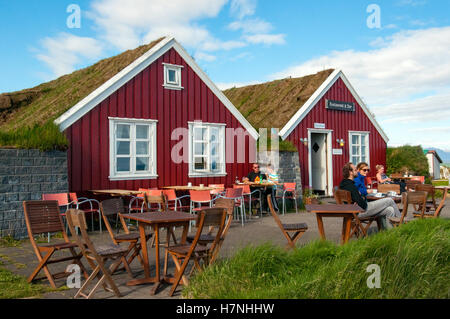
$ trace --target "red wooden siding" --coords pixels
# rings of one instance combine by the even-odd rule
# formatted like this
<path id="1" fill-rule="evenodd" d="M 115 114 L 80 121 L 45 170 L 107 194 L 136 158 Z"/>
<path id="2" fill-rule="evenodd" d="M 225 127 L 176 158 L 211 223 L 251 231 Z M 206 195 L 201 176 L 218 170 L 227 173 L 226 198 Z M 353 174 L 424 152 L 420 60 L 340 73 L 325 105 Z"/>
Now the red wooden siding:
<path id="1" fill-rule="evenodd" d="M 372 170 L 368 176 L 375 176 L 375 167 L 377 164 L 386 165 L 386 143 L 376 128 L 366 115 L 343 81 L 339 78 L 294 130 L 290 134 L 287 139 L 295 144 L 299 151 L 299 156 L 302 181 L 303 186 L 309 186 L 308 147 L 300 143 L 300 138 L 308 138 L 308 128 L 314 128 L 314 123 L 325 123 L 326 129 L 333 130 L 332 135 L 332 148 L 341 148 L 335 139 L 344 139 L 343 155 L 332 155 L 333 177 L 333 186 L 338 186 L 342 178 L 342 167 L 350 161 L 349 146 L 349 135 L 348 131 L 365 131 L 370 132 L 369 137 L 370 166 Z M 355 103 L 356 107 L 356 112 L 349 112 L 325 109 L 325 99 L 342 101 Z"/>
<path id="2" fill-rule="evenodd" d="M 189 181 L 195 185 L 202 184 L 219 183 L 232 184 L 237 176 L 241 177 L 247 175 L 250 169 L 248 151 L 246 151 L 246 163 L 226 163 L 227 176 L 210 178 L 188 178 L 188 163 L 176 164 L 171 161 L 171 149 L 179 141 L 171 141 L 172 130 L 179 127 L 188 128 L 188 121 L 200 120 L 204 122 L 215 123 L 226 123 L 226 128 L 244 128 L 216 96 L 185 62 L 175 50 L 171 49 L 157 60 L 97 106 L 66 130 L 66 134 L 70 143 L 68 154 L 68 162 L 69 184 L 70 191 L 79 192 L 95 189 L 136 189 L 140 187 L 148 188 L 175 185 L 186 185 Z M 108 117 L 114 117 L 158 120 L 157 127 L 157 170 L 158 178 L 150 180 L 109 181 L 109 122 Z M 163 87 L 163 62 L 185 66 L 182 70 L 182 82 L 183 90 L 168 90 Z M 250 144 L 254 147 L 255 143 L 252 137 L 246 136 L 246 150 Z M 234 153 L 236 158 L 237 147 L 235 144 Z"/>

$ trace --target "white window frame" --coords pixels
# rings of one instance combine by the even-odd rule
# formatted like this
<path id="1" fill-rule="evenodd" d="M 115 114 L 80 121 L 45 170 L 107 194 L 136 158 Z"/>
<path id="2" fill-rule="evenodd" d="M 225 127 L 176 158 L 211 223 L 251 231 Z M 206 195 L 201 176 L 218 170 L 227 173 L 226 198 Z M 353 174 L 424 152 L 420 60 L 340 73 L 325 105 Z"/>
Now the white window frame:
<path id="1" fill-rule="evenodd" d="M 189 133 L 189 178 L 202 177 L 211 177 L 226 176 L 226 156 L 225 131 L 226 124 L 220 123 L 189 122 L 188 121 Z M 194 128 L 206 128 L 207 132 L 206 155 L 208 168 L 203 170 L 196 170 L 194 166 Z M 210 132 L 211 128 L 216 128 L 219 132 L 219 138 L 218 142 L 219 144 L 218 153 L 220 167 L 220 171 L 211 171 L 211 151 Z"/>
<path id="2" fill-rule="evenodd" d="M 110 174 L 109 179 L 113 181 L 124 180 L 155 179 L 158 177 L 157 172 L 157 141 L 156 132 L 157 120 L 147 119 L 139 119 L 121 118 L 109 117 L 109 134 L 110 146 L 109 150 L 110 156 Z M 130 172 L 116 172 L 116 159 L 117 158 L 116 151 L 116 126 L 119 124 L 131 125 L 130 134 Z M 136 171 L 136 158 L 137 157 L 135 146 L 137 141 L 140 141 L 136 137 L 136 126 L 141 124 L 149 126 L 149 138 L 148 136 L 149 146 L 148 152 L 149 158 L 149 171 Z"/>
<path id="3" fill-rule="evenodd" d="M 353 157 L 355 156 L 359 156 L 359 161 L 355 165 L 362 161 L 361 146 L 361 140 L 364 136 L 366 145 L 366 152 L 365 156 L 366 158 L 365 162 L 370 166 L 370 132 L 364 131 L 349 131 L 349 153 L 350 157 L 349 161 L 353 163 Z M 360 142 L 358 145 L 360 149 L 360 155 L 353 155 L 353 146 L 354 146 L 352 136 L 357 135 L 360 137 Z"/>
<path id="4" fill-rule="evenodd" d="M 167 63 L 163 63 L 164 82 L 163 84 L 164 88 L 168 89 L 172 89 L 179 90 L 184 89 L 182 86 L 182 80 L 181 73 L 184 66 L 180 65 L 176 65 Z M 170 82 L 169 79 L 169 71 L 175 71 L 176 81 L 174 82 Z"/>

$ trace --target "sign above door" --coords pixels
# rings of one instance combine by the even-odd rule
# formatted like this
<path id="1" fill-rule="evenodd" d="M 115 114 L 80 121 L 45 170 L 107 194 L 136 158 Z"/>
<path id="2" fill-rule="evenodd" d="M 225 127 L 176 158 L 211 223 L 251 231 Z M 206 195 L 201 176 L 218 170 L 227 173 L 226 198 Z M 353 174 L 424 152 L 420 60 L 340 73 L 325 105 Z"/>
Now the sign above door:
<path id="1" fill-rule="evenodd" d="M 351 112 L 355 112 L 355 103 L 351 102 L 345 102 L 341 101 L 329 100 L 327 98 L 325 105 L 327 109 L 334 110 L 344 111 Z"/>

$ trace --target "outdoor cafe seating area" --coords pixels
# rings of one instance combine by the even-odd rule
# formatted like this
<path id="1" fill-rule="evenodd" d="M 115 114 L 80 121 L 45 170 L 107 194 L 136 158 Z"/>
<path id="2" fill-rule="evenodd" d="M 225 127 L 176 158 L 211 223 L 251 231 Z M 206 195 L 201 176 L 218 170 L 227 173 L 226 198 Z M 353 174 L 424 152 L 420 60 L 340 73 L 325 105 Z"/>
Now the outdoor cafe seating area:
<path id="1" fill-rule="evenodd" d="M 267 207 L 263 207 L 265 190 L 274 185 L 266 181 L 255 183 L 237 183 L 229 187 L 223 184 L 171 186 L 160 189 L 112 190 L 91 190 L 92 198 L 78 198 L 76 193 L 44 194 L 41 201 L 27 201 L 23 203 L 29 238 L 39 263 L 27 279 L 33 283 L 42 271 L 52 288 L 57 288 L 56 279 L 67 276 L 65 272 L 53 273 L 48 266 L 55 263 L 73 263 L 79 266 L 85 280 L 74 297 L 94 298 L 101 288 L 116 297 L 122 297 L 121 286 L 115 283 L 116 274 L 125 271 L 128 277 L 125 286 L 130 287 L 151 284 L 150 295 L 157 295 L 163 286 L 170 286 L 169 296 L 174 296 L 180 285 L 188 285 L 190 277 L 214 262 L 219 258 L 223 245 L 230 235 L 230 229 L 245 230 L 251 221 L 268 220 L 276 227 L 280 238 L 284 236 L 287 249 L 295 249 L 300 239 L 306 234 L 314 231 L 321 239 L 326 239 L 324 218 L 338 217 L 343 219 L 340 241 L 343 245 L 353 237 L 357 239 L 368 236 L 373 225 L 381 230 L 379 220 L 375 218 L 358 218 L 363 209 L 353 203 L 349 192 L 335 187 L 332 201 L 326 199 L 324 203 L 305 206 L 307 215 L 315 216 L 317 227 L 303 214 L 298 214 L 296 183 L 285 183 L 274 197 L 267 195 Z M 390 196 L 399 207 L 402 216 L 389 220 L 395 228 L 416 218 L 438 218 L 444 208 L 448 188 L 419 183 L 407 183 L 407 192 L 400 194 L 399 184 L 387 184 L 371 185 L 373 192 L 366 197 L 369 202 Z M 107 232 L 107 242 L 97 243 L 94 234 Z M 57 242 L 50 240 L 50 234 L 61 233 L 63 238 Z M 40 243 L 34 238 L 38 235 L 46 236 L 48 243 Z M 294 207 L 288 210 L 296 214 L 288 214 L 287 203 L 290 199 Z M 133 263 L 141 268 L 138 273 L 129 266 Z M 61 251 L 67 252 L 64 258 L 54 257 Z M 436 198 L 436 190 L 442 191 L 442 197 Z M 97 200 L 98 196 L 109 199 Z M 278 211 L 273 204 L 278 204 Z"/>

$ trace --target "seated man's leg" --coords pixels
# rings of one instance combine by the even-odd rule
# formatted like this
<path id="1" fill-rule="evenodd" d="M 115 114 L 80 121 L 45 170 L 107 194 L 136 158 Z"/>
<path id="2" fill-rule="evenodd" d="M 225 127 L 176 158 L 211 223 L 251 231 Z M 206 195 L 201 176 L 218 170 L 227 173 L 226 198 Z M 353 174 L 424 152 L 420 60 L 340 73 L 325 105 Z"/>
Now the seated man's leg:
<path id="1" fill-rule="evenodd" d="M 390 215 L 395 214 L 395 210 L 392 206 L 392 202 L 395 206 L 395 202 L 390 198 L 384 198 L 376 201 L 368 202 L 367 210 L 363 213 L 359 214 L 359 217 L 363 218 L 364 217 L 377 217 L 381 223 L 383 229 L 388 228 L 388 224 L 387 220 L 388 214 Z"/>

